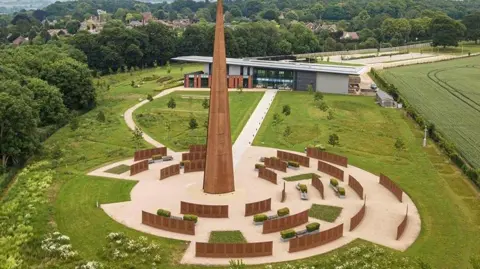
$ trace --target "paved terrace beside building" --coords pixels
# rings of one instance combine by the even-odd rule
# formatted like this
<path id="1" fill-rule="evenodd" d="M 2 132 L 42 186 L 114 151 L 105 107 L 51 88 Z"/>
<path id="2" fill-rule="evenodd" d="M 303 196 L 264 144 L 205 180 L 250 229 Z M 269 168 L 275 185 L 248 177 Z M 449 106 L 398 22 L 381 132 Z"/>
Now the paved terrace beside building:
<path id="1" fill-rule="evenodd" d="M 335 65 L 313 64 L 308 63 L 288 62 L 273 61 L 252 59 L 245 59 L 227 58 L 227 84 L 229 88 L 235 88 L 237 87 L 250 88 L 290 89 L 304 91 L 311 85 L 313 90 L 329 93 L 344 94 L 348 94 L 349 84 L 349 78 L 352 76 L 358 76 L 361 74 L 363 67 L 358 67 Z M 185 74 L 184 85 L 187 88 L 209 88 L 211 83 L 212 63 L 212 57 L 196 56 L 183 56 L 174 58 L 175 61 L 204 63 L 204 69 L 200 72 Z"/>

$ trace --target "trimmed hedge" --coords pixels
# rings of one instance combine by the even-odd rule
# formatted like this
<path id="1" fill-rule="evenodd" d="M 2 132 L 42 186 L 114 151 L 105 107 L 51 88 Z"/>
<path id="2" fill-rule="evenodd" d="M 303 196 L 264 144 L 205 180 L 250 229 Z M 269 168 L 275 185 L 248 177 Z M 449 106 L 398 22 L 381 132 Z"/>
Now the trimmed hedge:
<path id="1" fill-rule="evenodd" d="M 157 215 L 167 217 L 171 217 L 171 212 L 167 210 L 162 209 L 158 209 L 157 211 Z"/>
<path id="2" fill-rule="evenodd" d="M 289 214 L 290 212 L 288 207 L 284 207 L 286 208 L 282 208 L 277 210 L 277 214 L 279 217 L 284 216 Z"/>
<path id="3" fill-rule="evenodd" d="M 255 169 L 265 168 L 265 165 L 260 163 L 256 163 L 255 165 Z"/>
<path id="4" fill-rule="evenodd" d="M 160 160 L 164 157 L 161 155 L 153 155 L 152 158 L 152 160 Z"/>
<path id="5" fill-rule="evenodd" d="M 187 214 L 183 216 L 183 220 L 190 221 L 194 221 L 192 222 L 197 223 L 198 219 L 198 216 L 194 215 Z"/>
<path id="6" fill-rule="evenodd" d="M 257 214 L 255 215 L 254 216 L 254 222 L 262 222 L 268 219 L 268 216 L 264 214 Z"/>
<path id="7" fill-rule="evenodd" d="M 345 189 L 343 187 L 339 187 L 338 190 L 339 195 L 345 196 Z"/>
<path id="8" fill-rule="evenodd" d="M 189 163 L 192 161 L 188 160 L 184 160 L 186 161 L 180 161 L 180 166 L 184 166 L 186 164 L 184 163 Z"/>
<path id="9" fill-rule="evenodd" d="M 399 92 L 395 85 L 389 83 L 379 75 L 373 67 L 370 72 L 377 85 L 391 95 L 397 102 L 402 103 L 408 116 L 409 116 L 423 129 L 427 122 L 428 136 L 435 142 L 457 167 L 459 167 L 467 177 L 479 187 L 480 187 L 480 169 L 473 168 L 464 157 L 462 157 L 452 142 L 445 138 L 440 132 L 435 129 L 435 125 L 432 123 L 428 123 L 413 106 L 409 104 L 406 100 L 401 97 Z"/>
<path id="10" fill-rule="evenodd" d="M 307 187 L 307 185 L 303 184 L 299 184 L 300 191 L 303 193 L 307 193 L 308 192 Z"/>
<path id="11" fill-rule="evenodd" d="M 300 167 L 299 163 L 295 161 L 288 161 L 288 165 L 296 168 Z"/>
<path id="12" fill-rule="evenodd" d="M 321 225 L 317 222 L 313 222 L 313 223 L 308 224 L 307 223 L 306 228 L 308 232 L 312 232 L 318 230 L 319 230 L 320 226 Z"/>
<path id="13" fill-rule="evenodd" d="M 285 239 L 292 238 L 296 236 L 296 232 L 292 229 L 288 229 L 288 230 L 281 231 L 280 234 L 283 239 Z"/>
<path id="14" fill-rule="evenodd" d="M 330 180 L 330 184 L 333 186 L 337 187 L 338 185 L 338 180 L 334 178 L 331 178 Z"/>

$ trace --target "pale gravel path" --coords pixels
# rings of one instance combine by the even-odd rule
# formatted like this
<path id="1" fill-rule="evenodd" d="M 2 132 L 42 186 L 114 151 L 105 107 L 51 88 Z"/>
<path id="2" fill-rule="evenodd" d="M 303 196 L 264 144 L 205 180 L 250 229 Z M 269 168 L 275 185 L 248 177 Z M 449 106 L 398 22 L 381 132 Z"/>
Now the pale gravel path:
<path id="1" fill-rule="evenodd" d="M 126 110 L 124 114 L 124 120 L 129 128 L 133 131 L 136 126 L 133 116 L 134 111 L 145 104 L 149 103 L 149 100 L 146 99 L 142 101 Z M 189 91 L 187 92 L 196 91 L 209 91 L 209 88 L 186 88 L 182 86 L 165 90 L 154 96 L 153 99 L 157 99 L 176 91 Z M 143 135 L 143 139 L 148 143 L 155 147 L 164 147 L 164 145 L 153 138 L 144 132 Z M 265 92 L 265 89 L 244 89 L 243 92 Z M 168 148 L 169 154 L 176 153 L 172 149 Z M 236 89 L 230 89 L 227 91 L 231 92 L 236 91 Z"/>
<path id="2" fill-rule="evenodd" d="M 236 140 L 232 148 L 233 154 L 233 162 L 235 168 L 246 149 L 252 144 L 255 137 L 276 95 L 277 90 L 267 90 L 260 101 L 252 114 L 239 135 Z"/>
<path id="3" fill-rule="evenodd" d="M 236 187 L 235 193 L 220 195 L 208 195 L 202 192 L 202 172 L 182 174 L 158 181 L 159 169 L 178 162 L 180 156 L 174 155 L 176 161 L 152 164 L 149 170 L 130 177 L 127 172 L 116 176 L 103 172 L 110 167 L 120 164 L 133 164 L 132 159 L 112 164 L 93 171 L 89 175 L 120 178 L 139 181 L 131 193 L 131 201 L 101 205 L 105 212 L 115 220 L 133 229 L 159 236 L 183 240 L 191 242 L 182 259 L 181 263 L 204 264 L 228 264 L 230 259 L 219 259 L 197 258 L 194 254 L 195 242 L 208 242 L 210 231 L 221 230 L 241 230 L 248 242 L 274 241 L 273 256 L 243 259 L 246 264 L 255 264 L 279 262 L 300 259 L 324 253 L 340 247 L 358 238 L 366 240 L 399 250 L 406 250 L 418 237 L 421 227 L 420 217 L 412 200 L 404 193 L 404 203 L 398 202 L 394 196 L 378 183 L 378 176 L 353 166 L 342 168 L 345 172 L 345 181 L 350 174 L 355 177 L 363 187 L 367 198 L 367 211 L 364 219 L 353 232 L 349 232 L 349 220 L 361 207 L 363 202 L 344 181 L 347 194 L 346 200 L 337 198 L 331 189 L 325 187 L 325 200 L 321 199 L 317 191 L 310 186 L 310 180 L 301 181 L 309 185 L 310 201 L 301 201 L 295 186 L 296 182 L 286 182 L 287 199 L 286 203 L 280 203 L 280 195 L 283 184 L 275 185 L 259 178 L 253 168 L 260 157 L 276 155 L 276 149 L 250 146 L 246 149 L 235 169 Z M 252 217 L 244 217 L 244 203 L 263 200 L 272 197 L 272 210 L 269 214 L 282 207 L 288 206 L 293 214 L 309 208 L 312 203 L 340 206 L 344 209 L 334 224 L 309 218 L 310 223 L 316 221 L 321 222 L 321 230 L 325 230 L 344 222 L 344 237 L 320 247 L 294 253 L 288 253 L 288 243 L 281 243 L 279 233 L 261 234 L 261 226 L 252 225 Z M 229 204 L 229 219 L 217 219 L 201 218 L 197 225 L 195 236 L 186 235 L 160 230 L 141 224 L 141 210 L 154 213 L 159 208 L 169 209 L 175 215 L 180 215 L 180 200 L 203 204 Z M 311 159 L 311 168 L 288 169 L 287 173 L 278 172 L 280 182 L 282 177 L 311 172 L 315 172 L 322 176 L 321 180 L 326 187 L 330 177 L 316 170 L 316 160 Z M 396 228 L 403 218 L 407 205 L 409 209 L 409 220 L 404 234 L 399 241 L 395 240 Z M 302 229 L 304 224 L 295 229 Z"/>

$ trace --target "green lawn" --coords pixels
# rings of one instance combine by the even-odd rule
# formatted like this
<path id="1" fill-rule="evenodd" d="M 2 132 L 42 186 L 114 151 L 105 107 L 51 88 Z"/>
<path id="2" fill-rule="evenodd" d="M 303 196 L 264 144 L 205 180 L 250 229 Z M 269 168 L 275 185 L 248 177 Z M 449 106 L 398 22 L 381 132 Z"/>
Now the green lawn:
<path id="1" fill-rule="evenodd" d="M 109 169 L 103 172 L 109 173 L 116 174 L 121 174 L 126 172 L 130 170 L 130 166 L 121 164 L 123 165 L 120 165 Z"/>
<path id="2" fill-rule="evenodd" d="M 308 173 L 304 174 L 301 174 L 293 176 L 287 177 L 282 178 L 286 181 L 296 181 L 308 179 L 312 179 L 312 174 L 315 174 L 313 173 Z"/>
<path id="3" fill-rule="evenodd" d="M 466 268 L 470 257 L 480 252 L 480 240 L 477 240 L 480 229 L 480 211 L 479 194 L 457 168 L 429 141 L 427 148 L 422 148 L 423 130 L 419 128 L 409 119 L 405 118 L 404 111 L 382 108 L 375 104 L 374 98 L 357 96 L 325 95 L 325 101 L 334 111 L 334 119 L 328 121 L 327 114 L 314 106 L 313 94 L 299 92 L 279 92 L 276 97 L 269 112 L 254 141 L 254 145 L 282 148 L 303 152 L 305 145 L 321 143 L 327 145 L 329 134 L 335 133 L 339 135 L 340 145 L 335 147 L 328 146 L 327 151 L 347 156 L 351 164 L 377 174 L 384 173 L 394 180 L 414 201 L 421 215 L 422 229 L 420 236 L 404 254 L 413 257 L 418 257 L 431 264 L 435 268 Z M 395 154 L 394 142 L 398 137 L 402 138 L 406 146 L 406 151 Z M 282 107 L 287 104 L 291 105 L 291 116 L 281 114 Z M 275 126 L 272 124 L 274 112 L 281 115 L 281 122 Z M 284 136 L 284 131 L 288 125 L 293 132 L 290 136 Z"/>
<path id="4" fill-rule="evenodd" d="M 454 143 L 461 154 L 476 168 L 480 168 L 480 117 L 480 81 L 478 77 L 480 70 L 480 56 L 428 64 L 408 66 L 384 70 L 379 73 L 386 81 L 395 85 L 403 98 L 407 100 L 426 120 L 435 124 L 436 129 L 445 135 L 448 140 Z"/>
<path id="5" fill-rule="evenodd" d="M 257 145 L 263 141 L 266 145 L 295 150 L 302 152 L 305 145 L 317 140 L 324 144 L 329 133 L 336 132 L 340 137 L 340 146 L 328 150 L 350 157 L 348 162 L 375 173 L 384 172 L 397 182 L 414 200 L 422 216 L 422 231 L 418 240 L 404 253 L 377 246 L 361 240 L 357 240 L 332 252 L 289 263 L 293 265 L 321 268 L 334 268 L 343 264 L 343 260 L 362 261 L 379 264 L 376 268 L 419 268 L 405 265 L 405 255 L 414 259 L 418 258 L 431 264 L 433 268 L 467 268 L 468 260 L 472 255 L 480 253 L 480 243 L 478 236 L 480 229 L 480 205 L 477 194 L 457 169 L 432 145 L 421 149 L 422 131 L 404 118 L 401 111 L 380 108 L 374 104 L 372 98 L 326 95 L 326 103 L 335 109 L 335 119 L 328 121 L 325 113 L 313 107 L 313 97 L 306 93 L 279 92 L 273 104 L 272 112 L 281 112 L 282 104 L 291 104 L 293 113 L 274 128 L 271 124 L 273 113 L 269 113 L 255 141 Z M 73 249 L 79 253 L 79 259 L 101 261 L 106 268 L 153 268 L 133 263 L 127 267 L 120 261 L 109 258 L 106 252 L 107 236 L 110 232 L 121 232 L 134 239 L 144 236 L 158 245 L 162 260 L 157 268 L 169 268 L 190 269 L 207 267 L 178 264 L 186 246 L 185 242 L 152 236 L 131 229 L 111 219 L 95 204 L 127 201 L 135 182 L 87 176 L 88 171 L 131 156 L 135 149 L 130 131 L 123 120 L 123 111 L 163 86 L 155 81 L 144 82 L 139 89 L 130 86 L 131 80 L 140 81 L 143 77 L 152 75 L 171 76 L 181 79 L 183 73 L 202 69 L 201 65 L 184 66 L 183 72 L 178 66 L 172 65 L 172 72 L 168 75 L 165 68 L 152 69 L 103 77 L 101 81 L 107 82 L 111 87 L 99 92 L 98 107 L 80 117 L 79 128 L 74 131 L 67 125 L 45 141 L 42 155 L 35 156 L 31 162 L 44 159 L 51 160 L 50 150 L 58 145 L 62 150 L 62 156 L 54 163 L 55 174 L 51 187 L 43 193 L 46 202 L 37 209 L 40 213 L 29 221 L 36 238 L 32 244 L 36 249 L 35 255 L 28 256 L 30 252 L 19 253 L 29 262 L 22 266 L 26 268 L 76 268 L 76 261 L 64 261 L 61 265 L 49 263 L 39 246 L 46 232 L 57 230 L 70 237 Z M 393 144 L 397 136 L 401 136 L 407 144 L 407 151 L 394 158 Z M 286 125 L 292 126 L 293 134 L 287 137 L 282 136 Z M 106 122 L 96 121 L 98 111 L 104 111 Z M 265 268 L 264 264 L 252 268 Z M 273 265 L 274 269 L 285 265 Z M 150 147 L 145 142 L 142 147 Z"/>
<path id="6" fill-rule="evenodd" d="M 247 242 L 243 235 L 241 231 L 235 230 L 231 231 L 211 231 L 208 243 L 245 243 Z"/>
<path id="7" fill-rule="evenodd" d="M 342 209 L 341 207 L 331 206 L 326 205 L 312 204 L 311 208 L 310 208 L 308 213 L 309 217 L 315 218 L 321 220 L 329 222 L 334 222 L 338 217 L 341 213 Z"/>
<path id="8" fill-rule="evenodd" d="M 185 150 L 192 144 L 206 144 L 206 123 L 208 116 L 208 109 L 203 108 L 202 103 L 205 97 L 209 95 L 208 91 L 200 92 L 196 91 L 188 92 L 181 91 L 172 93 L 157 99 L 141 107 L 134 112 L 134 117 L 136 122 L 142 130 L 160 142 L 176 151 Z M 237 138 L 255 108 L 263 95 L 262 92 L 229 92 L 231 129 L 232 143 Z M 192 116 L 196 119 L 199 126 L 193 131 L 189 129 L 189 122 Z M 167 104 L 170 98 L 174 98 L 176 105 L 175 109 L 168 108 Z M 169 121 L 171 130 L 167 133 L 167 127 Z"/>

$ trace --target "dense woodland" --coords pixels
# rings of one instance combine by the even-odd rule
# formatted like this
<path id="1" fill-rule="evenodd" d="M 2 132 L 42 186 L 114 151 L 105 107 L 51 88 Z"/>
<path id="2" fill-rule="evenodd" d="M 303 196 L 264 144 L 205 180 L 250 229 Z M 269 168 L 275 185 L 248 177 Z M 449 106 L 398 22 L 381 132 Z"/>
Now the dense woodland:
<path id="1" fill-rule="evenodd" d="M 40 147 L 40 141 L 66 122 L 78 112 L 87 110 L 95 105 L 95 92 L 91 77 L 105 74 L 166 64 L 173 57 L 181 55 L 212 55 L 213 46 L 214 24 L 216 8 L 215 3 L 186 0 L 177 0 L 171 3 L 151 4 L 126 0 L 117 1 L 99 0 L 82 0 L 69 2 L 57 2 L 41 10 L 24 11 L 8 15 L 0 15 L 0 42 L 4 48 L 0 50 L 0 74 L 3 83 L 0 87 L 0 118 L 2 122 L 0 135 L 2 163 L 2 168 L 19 163 Z M 477 41 L 480 37 L 480 1 L 421 0 L 417 1 L 402 0 L 346 1 L 276 0 L 272 1 L 249 0 L 245 1 L 225 1 L 225 10 L 227 53 L 228 57 L 239 57 L 273 55 L 395 46 L 411 42 L 431 42 L 436 46 L 456 46 L 461 39 Z M 188 19 L 194 23 L 184 28 L 175 29 L 160 23 L 152 23 L 136 27 L 127 27 L 129 21 L 142 19 L 141 12 L 151 12 L 156 18 L 168 21 L 179 19 Z M 106 11 L 102 18 L 107 21 L 100 33 L 92 34 L 86 31 L 79 31 L 80 22 L 97 14 L 97 8 Z M 355 31 L 361 36 L 359 40 L 340 39 L 345 31 Z M 19 36 L 28 37 L 29 41 L 16 48 L 9 44 Z M 306 26 L 310 22 L 315 25 L 336 25 L 335 31 L 319 27 L 312 30 Z M 50 35 L 49 29 L 66 29 L 70 35 Z M 18 114 L 18 119 L 7 115 Z"/>

